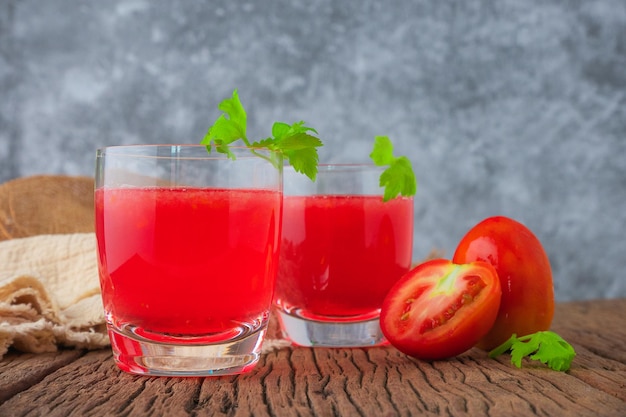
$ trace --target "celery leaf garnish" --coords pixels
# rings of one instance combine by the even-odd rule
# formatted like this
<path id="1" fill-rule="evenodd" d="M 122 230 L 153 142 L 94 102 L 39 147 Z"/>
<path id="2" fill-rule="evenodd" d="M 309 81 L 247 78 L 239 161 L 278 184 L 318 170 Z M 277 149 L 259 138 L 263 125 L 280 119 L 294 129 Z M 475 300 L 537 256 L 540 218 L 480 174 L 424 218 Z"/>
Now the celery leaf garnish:
<path id="1" fill-rule="evenodd" d="M 528 355 L 530 359 L 539 361 L 545 364 L 552 369 L 558 371 L 565 371 L 569 370 L 571 363 L 576 354 L 574 348 L 560 336 L 554 332 L 550 331 L 542 331 L 525 336 L 519 337 L 514 333 L 506 342 L 489 352 L 489 357 L 494 358 L 508 351 L 511 351 L 511 362 L 518 368 L 522 368 L 522 359 Z"/>
<path id="2" fill-rule="evenodd" d="M 407 196 L 411 196 L 416 193 L 417 183 L 414 172 L 412 168 L 410 160 L 405 156 L 397 157 L 393 156 L 393 145 L 387 136 L 376 136 L 373 149 L 370 156 L 375 165 L 382 166 L 387 166 L 379 178 L 380 186 L 384 188 L 383 200 L 386 201 L 393 199 L 398 195 Z"/>
<path id="3" fill-rule="evenodd" d="M 291 125 L 277 121 L 272 128 L 272 136 L 263 140 L 252 142 L 247 138 L 247 115 L 238 95 L 238 91 L 234 90 L 231 98 L 223 100 L 217 107 L 223 112 L 209 129 L 206 135 L 200 143 L 207 146 L 207 149 L 210 153 L 212 143 L 218 152 L 226 154 L 233 160 L 235 155 L 229 150 L 229 145 L 241 139 L 255 154 L 255 148 L 263 147 L 271 150 L 280 152 L 294 168 L 298 172 L 302 173 L 314 181 L 317 175 L 319 158 L 317 148 L 323 145 L 322 141 L 308 132 L 317 133 L 313 128 L 305 126 L 302 120 Z"/>

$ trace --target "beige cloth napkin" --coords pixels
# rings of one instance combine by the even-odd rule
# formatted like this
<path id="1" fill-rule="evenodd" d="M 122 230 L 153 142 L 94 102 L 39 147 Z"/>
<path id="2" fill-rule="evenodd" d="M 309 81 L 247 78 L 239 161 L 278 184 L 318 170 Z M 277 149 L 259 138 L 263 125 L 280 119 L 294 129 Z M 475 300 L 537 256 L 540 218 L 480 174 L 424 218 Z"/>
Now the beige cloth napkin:
<path id="1" fill-rule="evenodd" d="M 60 346 L 93 349 L 109 345 L 101 300 L 97 266 L 95 233 L 73 233 L 68 234 L 43 235 L 0 241 L 0 360 L 11 346 L 20 351 L 37 353 L 55 351 Z"/>

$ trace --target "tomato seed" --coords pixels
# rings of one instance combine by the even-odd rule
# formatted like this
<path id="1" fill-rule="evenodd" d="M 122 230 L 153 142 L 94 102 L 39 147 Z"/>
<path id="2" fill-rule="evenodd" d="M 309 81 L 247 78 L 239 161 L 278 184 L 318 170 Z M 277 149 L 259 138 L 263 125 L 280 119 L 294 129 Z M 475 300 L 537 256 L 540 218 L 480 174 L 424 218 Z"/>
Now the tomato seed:
<path id="1" fill-rule="evenodd" d="M 429 320 L 423 322 L 419 332 L 422 334 L 444 324 L 454 317 L 457 311 L 464 305 L 470 304 L 486 285 L 479 276 L 470 276 L 466 278 L 466 286 L 465 291 L 461 294 L 442 312 Z M 407 317 L 403 319 L 409 318 L 407 312 Z"/>

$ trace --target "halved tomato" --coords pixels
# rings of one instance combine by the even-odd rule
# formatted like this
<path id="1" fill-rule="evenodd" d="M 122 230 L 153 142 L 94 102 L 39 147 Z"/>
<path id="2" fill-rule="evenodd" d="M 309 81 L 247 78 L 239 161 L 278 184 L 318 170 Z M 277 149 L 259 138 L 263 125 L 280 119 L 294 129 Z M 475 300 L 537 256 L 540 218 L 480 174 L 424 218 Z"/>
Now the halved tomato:
<path id="1" fill-rule="evenodd" d="M 456 264 L 444 259 L 436 259 L 422 263 L 403 276 L 388 293 L 381 308 L 380 324 L 383 333 L 392 345 L 402 352 L 413 357 L 429 360 L 442 359 L 455 356 L 473 347 L 479 339 L 488 333 L 495 321 L 500 306 L 501 292 L 500 282 L 493 266 L 488 263 L 479 261 L 466 264 Z"/>

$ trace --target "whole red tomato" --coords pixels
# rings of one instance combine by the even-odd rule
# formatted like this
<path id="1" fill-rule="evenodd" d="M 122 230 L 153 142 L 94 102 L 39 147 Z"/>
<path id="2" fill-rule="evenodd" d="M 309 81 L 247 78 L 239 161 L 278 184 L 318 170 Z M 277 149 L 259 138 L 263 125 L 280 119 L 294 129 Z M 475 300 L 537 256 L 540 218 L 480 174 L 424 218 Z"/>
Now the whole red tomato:
<path id="1" fill-rule="evenodd" d="M 514 333 L 521 336 L 549 329 L 554 314 L 554 297 L 552 273 L 548 257 L 537 237 L 524 225 L 507 217 L 498 216 L 485 219 L 469 230 L 459 243 L 453 258 L 454 263 L 465 263 L 476 261 L 488 262 L 495 267 L 501 284 L 502 297 L 498 316 L 491 331 L 478 342 L 477 346 L 486 350 L 491 350 L 504 342 Z"/>
<path id="2" fill-rule="evenodd" d="M 422 263 L 403 276 L 389 291 L 381 307 L 380 325 L 383 333 L 391 344 L 403 353 L 417 358 L 431 360 L 442 359 L 458 355 L 473 347 L 479 339 L 491 329 L 498 313 L 501 297 L 500 283 L 496 271 L 490 264 L 483 262 L 474 262 L 462 265 L 457 265 L 448 260 L 437 259 Z"/>

